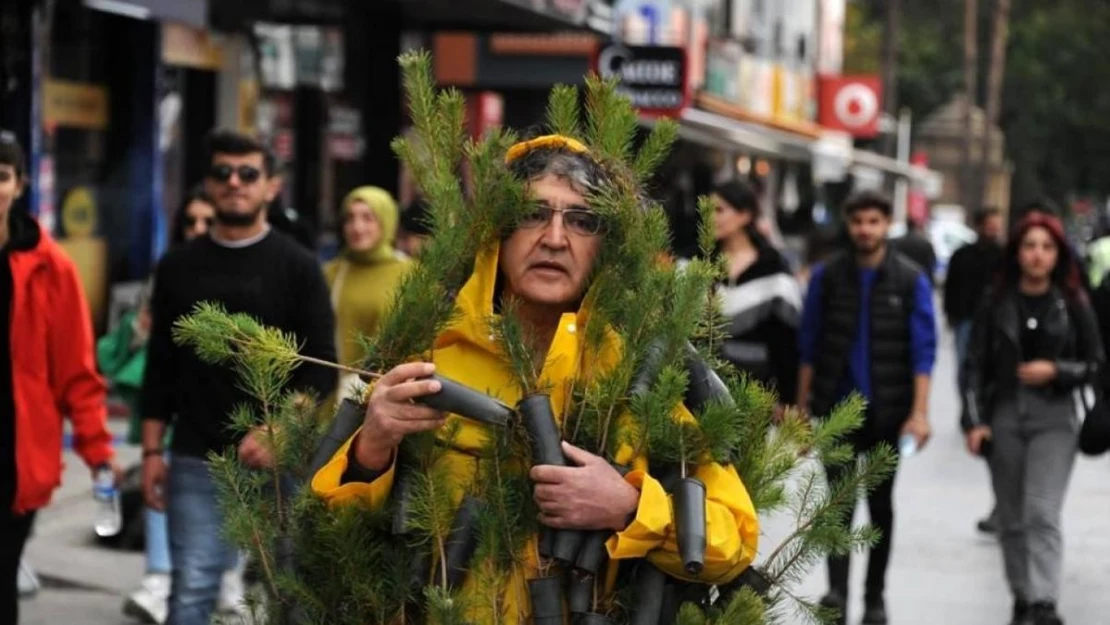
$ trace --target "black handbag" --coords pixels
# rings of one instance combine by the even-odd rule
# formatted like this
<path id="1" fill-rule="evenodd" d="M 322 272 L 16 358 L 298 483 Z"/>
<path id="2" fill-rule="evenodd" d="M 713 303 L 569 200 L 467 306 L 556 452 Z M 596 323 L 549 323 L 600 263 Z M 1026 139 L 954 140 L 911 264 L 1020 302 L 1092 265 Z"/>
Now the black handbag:
<path id="1" fill-rule="evenodd" d="M 1083 454 L 1091 456 L 1098 456 L 1110 450 L 1110 408 L 1106 403 L 1104 394 L 1096 388 L 1093 401 L 1089 401 L 1088 394 L 1081 391 L 1086 414 L 1080 429 L 1078 440 L 1078 447 Z"/>

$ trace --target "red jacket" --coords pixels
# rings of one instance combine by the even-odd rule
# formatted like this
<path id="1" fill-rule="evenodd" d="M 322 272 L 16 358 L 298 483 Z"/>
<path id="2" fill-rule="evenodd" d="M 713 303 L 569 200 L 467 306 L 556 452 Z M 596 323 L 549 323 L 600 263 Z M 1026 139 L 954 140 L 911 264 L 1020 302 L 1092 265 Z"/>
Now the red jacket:
<path id="1" fill-rule="evenodd" d="M 12 274 L 11 345 L 15 415 L 17 483 L 13 510 L 23 513 L 44 507 L 49 503 L 53 490 L 60 484 L 62 472 L 63 415 L 72 421 L 76 450 L 91 468 L 111 460 L 114 454 L 111 435 L 107 427 L 106 388 L 96 369 L 91 318 L 75 266 L 62 249 L 31 220 L 13 212 L 9 260 Z"/>

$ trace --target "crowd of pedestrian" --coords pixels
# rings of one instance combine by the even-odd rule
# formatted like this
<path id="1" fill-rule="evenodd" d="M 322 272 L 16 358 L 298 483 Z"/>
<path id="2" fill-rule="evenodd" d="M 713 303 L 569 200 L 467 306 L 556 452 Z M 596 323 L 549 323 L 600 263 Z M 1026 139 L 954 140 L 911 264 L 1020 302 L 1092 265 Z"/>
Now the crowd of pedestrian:
<path id="1" fill-rule="evenodd" d="M 130 443 L 141 445 L 146 575 L 123 609 L 144 622 L 206 625 L 217 611 L 234 612 L 243 604 L 243 558 L 223 537 L 223 516 L 206 456 L 233 447 L 244 465 L 266 469 L 274 461 L 259 428 L 240 438 L 229 431 L 230 413 L 248 397 L 230 374 L 173 342 L 172 325 L 201 301 L 214 301 L 296 336 L 306 356 L 355 365 L 365 356 L 357 335 L 372 333 L 429 234 L 428 208 L 421 200 L 402 211 L 388 191 L 371 185 L 352 189 L 339 206 L 341 251 L 323 267 L 271 206 L 281 188 L 281 170 L 266 146 L 242 134 L 217 130 L 208 137 L 209 170 L 176 212 L 171 249 L 160 262 L 138 307 L 94 348 L 92 325 L 74 266 L 28 214 L 11 208 L 26 186 L 26 161 L 14 138 L 0 136 L 0 344 L 0 622 L 17 624 L 16 574 L 33 520 L 60 479 L 61 418 L 72 421 L 76 450 L 93 471 L 106 467 L 119 474 L 107 425 L 105 377 L 131 407 Z M 1082 265 L 1056 216 L 1040 209 L 1026 212 L 1005 237 L 1002 213 L 984 209 L 973 218 L 979 239 L 951 257 L 942 306 L 955 337 L 967 448 L 988 465 L 996 504 L 979 529 L 999 536 L 1005 573 L 1014 601 L 1011 625 L 1062 625 L 1056 609 L 1062 568 L 1061 511 L 1076 450 L 1078 417 L 1072 391 L 1101 383 L 1105 330 L 1110 324 L 1110 283 L 1103 282 L 1106 306 L 1091 305 Z M 777 392 L 780 402 L 820 417 L 853 393 L 867 400 L 862 426 L 847 441 L 858 455 L 887 444 L 905 457 L 925 447 L 931 435 L 928 399 L 938 340 L 933 284 L 937 258 L 917 226 L 900 240 L 889 239 L 894 209 L 886 196 L 868 191 L 853 196 L 841 207 L 847 238 L 829 244 L 805 274 L 805 285 L 763 232 L 759 196 L 746 182 L 735 180 L 714 187 L 714 229 L 724 274 L 716 287 L 726 324 L 720 357 Z M 501 263 L 474 269 L 535 308 L 529 318 L 557 352 L 560 315 L 576 310 L 602 234 L 585 206 L 589 159 L 541 147 L 528 157 L 529 183 L 543 206 L 502 242 Z M 440 415 L 408 401 L 435 389 L 408 381 L 423 372 L 408 364 L 382 378 L 371 397 L 363 434 L 314 486 L 323 497 L 346 501 L 378 492 L 400 438 L 415 430 L 401 421 L 416 419 L 423 428 L 439 427 Z M 869 553 L 864 592 L 863 624 L 887 624 L 886 576 L 895 537 L 894 472 L 866 496 L 870 520 L 881 536 Z M 609 494 L 608 504 L 588 509 L 598 527 L 637 512 L 633 496 L 617 473 L 596 468 L 581 485 Z M 326 368 L 304 364 L 294 373 L 289 389 L 329 401 L 347 396 L 353 384 Z M 827 563 L 829 588 L 821 604 L 847 613 L 849 557 L 831 557 Z M 568 285 L 553 295 L 524 269 L 535 255 L 567 275 Z M 456 361 L 444 357 L 435 363 L 483 380 L 484 351 Z M 744 532 L 744 510 L 722 507 L 714 532 Z M 712 565 L 735 566 L 746 543 L 737 542 Z M 744 488 L 723 472 L 709 490 L 727 488 Z M 828 467 L 828 478 L 835 481 L 847 469 Z"/>

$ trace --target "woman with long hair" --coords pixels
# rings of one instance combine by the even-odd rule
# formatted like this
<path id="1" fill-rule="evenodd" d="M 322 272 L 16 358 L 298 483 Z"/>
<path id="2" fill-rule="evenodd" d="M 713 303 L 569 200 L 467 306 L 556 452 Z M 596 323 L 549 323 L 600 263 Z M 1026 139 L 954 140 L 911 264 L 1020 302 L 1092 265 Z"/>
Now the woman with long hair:
<path id="1" fill-rule="evenodd" d="M 171 245 L 175 246 L 194 239 L 207 233 L 215 219 L 215 205 L 204 190 L 202 185 L 198 184 L 191 189 L 175 214 L 171 234 Z"/>
<path id="2" fill-rule="evenodd" d="M 1076 452 L 1078 425 L 1073 391 L 1095 382 L 1104 359 L 1097 325 L 1082 285 L 1082 276 L 1058 218 L 1035 210 L 1022 218 L 1004 252 L 992 296 L 974 320 L 968 366 L 967 447 L 971 453 L 987 456 L 996 498 L 1005 572 L 1014 600 L 1012 625 L 1062 625 L 1056 608 L 1061 576 L 1063 550 L 1061 512 Z"/>
<path id="3" fill-rule="evenodd" d="M 724 258 L 728 273 L 718 288 L 723 313 L 728 320 L 722 355 L 739 369 L 771 387 L 787 402 L 793 401 L 796 391 L 798 364 L 797 330 L 801 311 L 801 295 L 799 286 L 782 255 L 773 247 L 759 230 L 759 205 L 755 192 L 743 181 L 733 180 L 717 186 L 712 196 L 715 203 L 714 225 L 719 252 Z"/>

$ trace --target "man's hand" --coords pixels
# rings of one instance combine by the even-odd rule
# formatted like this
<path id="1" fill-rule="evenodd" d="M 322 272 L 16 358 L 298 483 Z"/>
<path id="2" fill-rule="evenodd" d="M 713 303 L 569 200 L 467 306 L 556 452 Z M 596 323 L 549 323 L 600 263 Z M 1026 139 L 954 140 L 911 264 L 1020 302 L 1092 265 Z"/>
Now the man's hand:
<path id="1" fill-rule="evenodd" d="M 974 455 L 981 455 L 983 443 L 992 437 L 992 431 L 989 426 L 981 425 L 970 429 L 966 436 L 966 442 L 968 451 Z"/>
<path id="2" fill-rule="evenodd" d="M 114 484 L 118 487 L 122 484 L 124 477 L 124 471 L 115 458 L 113 458 L 100 466 L 107 466 L 112 472 L 114 480 Z M 99 468 L 99 466 L 90 470 L 92 478 L 95 482 Z"/>
<path id="3" fill-rule="evenodd" d="M 1023 385 L 1032 387 L 1043 386 L 1053 381 L 1057 376 L 1057 370 L 1054 362 L 1046 360 L 1037 360 L 1021 364 L 1017 370 L 1017 376 L 1019 380 Z"/>
<path id="4" fill-rule="evenodd" d="M 918 449 L 923 449 L 931 436 L 931 427 L 926 416 L 919 413 L 911 416 L 902 427 L 901 435 L 909 434 L 913 435 L 917 443 Z"/>
<path id="5" fill-rule="evenodd" d="M 438 381 L 422 379 L 432 375 L 436 369 L 432 363 L 409 363 L 395 367 L 378 380 L 370 396 L 361 432 L 355 444 L 356 458 L 361 465 L 370 470 L 384 470 L 389 463 L 394 450 L 406 435 L 437 429 L 443 425 L 445 418 L 443 414 L 431 408 L 414 403 L 414 399 L 439 392 L 442 386 Z"/>
<path id="6" fill-rule="evenodd" d="M 238 456 L 241 463 L 248 467 L 258 469 L 268 469 L 274 466 L 274 454 L 270 439 L 271 435 L 265 426 L 259 426 L 252 429 L 242 440 L 238 448 Z"/>
<path id="7" fill-rule="evenodd" d="M 165 510 L 165 498 L 166 464 L 164 458 L 160 453 L 144 457 L 142 467 L 142 486 L 145 505 L 150 509 L 161 512 Z"/>
<path id="8" fill-rule="evenodd" d="M 580 529 L 585 530 L 608 529 L 616 531 L 624 530 L 638 506 L 640 492 L 628 482 L 604 459 L 563 441 L 562 446 L 565 457 L 576 466 L 562 467 L 543 465 L 532 467 L 530 477 L 535 484 L 534 499 L 540 510 L 539 520 L 545 526 L 560 529 Z"/>

